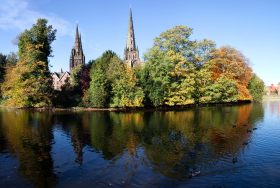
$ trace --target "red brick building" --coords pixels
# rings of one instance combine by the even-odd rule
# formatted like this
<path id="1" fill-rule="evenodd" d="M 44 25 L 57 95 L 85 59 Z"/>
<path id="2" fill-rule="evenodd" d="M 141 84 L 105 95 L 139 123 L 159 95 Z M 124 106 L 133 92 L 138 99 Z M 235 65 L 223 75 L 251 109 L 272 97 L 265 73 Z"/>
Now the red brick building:
<path id="1" fill-rule="evenodd" d="M 280 82 L 276 85 L 272 84 L 266 88 L 267 90 L 267 95 L 280 95 Z"/>

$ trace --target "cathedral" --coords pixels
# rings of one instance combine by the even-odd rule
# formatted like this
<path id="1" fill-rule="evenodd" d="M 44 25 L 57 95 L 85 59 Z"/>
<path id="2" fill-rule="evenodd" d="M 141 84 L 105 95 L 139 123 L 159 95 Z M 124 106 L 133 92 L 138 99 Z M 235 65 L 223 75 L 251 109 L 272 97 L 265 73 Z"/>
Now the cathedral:
<path id="1" fill-rule="evenodd" d="M 77 25 L 76 29 L 74 46 L 71 51 L 70 56 L 69 68 L 70 72 L 67 71 L 65 72 L 61 70 L 60 72 L 56 72 L 52 73 L 53 85 L 54 89 L 57 90 L 61 90 L 64 85 L 68 82 L 71 82 L 70 77 L 72 72 L 74 68 L 80 65 L 85 65 L 85 57 L 82 46 L 82 41 L 78 26 Z M 129 21 L 127 38 L 126 45 L 124 51 L 124 63 L 133 68 L 141 65 L 141 60 L 140 62 L 138 47 L 136 46 L 135 35 L 134 30 L 132 12 L 130 8 L 129 17 Z"/>
<path id="2" fill-rule="evenodd" d="M 78 26 L 77 25 L 76 29 L 74 46 L 71 51 L 69 64 L 70 72 L 66 71 L 67 72 L 63 72 L 61 69 L 61 72 L 56 72 L 52 73 L 53 84 L 53 88 L 56 90 L 61 90 L 62 88 L 66 83 L 71 81 L 70 78 L 72 70 L 79 65 L 84 65 L 85 63 L 85 57 L 83 51 L 82 44 L 81 35 L 79 32 Z"/>

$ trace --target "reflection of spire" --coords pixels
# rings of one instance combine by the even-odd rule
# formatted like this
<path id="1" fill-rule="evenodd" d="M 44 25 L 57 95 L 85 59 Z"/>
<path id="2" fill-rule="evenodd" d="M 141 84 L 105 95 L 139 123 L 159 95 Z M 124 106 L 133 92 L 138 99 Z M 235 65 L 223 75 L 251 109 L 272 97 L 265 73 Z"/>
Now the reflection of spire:
<path id="1" fill-rule="evenodd" d="M 126 157 L 125 163 L 125 167 L 129 173 L 128 174 L 129 178 L 133 177 L 139 170 L 139 168 L 142 164 L 141 165 L 142 161 L 141 159 L 140 161 L 137 155 L 137 149 L 136 149 L 139 142 L 139 138 L 136 133 L 135 135 L 133 132 L 130 132 L 127 136 L 126 141 L 126 145 L 128 153 L 128 157 Z"/>
<path id="2" fill-rule="evenodd" d="M 79 164 L 80 165 L 82 165 L 83 161 L 83 144 L 80 138 L 79 137 L 78 132 L 82 130 L 80 130 L 74 129 L 71 135 L 71 139 L 73 148 L 75 153 L 76 153 L 76 157 L 75 162 Z"/>
<path id="3" fill-rule="evenodd" d="M 133 135 L 128 135 L 127 142 L 127 148 L 129 152 L 129 153 L 131 156 L 135 156 L 136 155 L 137 139 L 136 135 L 135 135 L 131 134 Z"/>

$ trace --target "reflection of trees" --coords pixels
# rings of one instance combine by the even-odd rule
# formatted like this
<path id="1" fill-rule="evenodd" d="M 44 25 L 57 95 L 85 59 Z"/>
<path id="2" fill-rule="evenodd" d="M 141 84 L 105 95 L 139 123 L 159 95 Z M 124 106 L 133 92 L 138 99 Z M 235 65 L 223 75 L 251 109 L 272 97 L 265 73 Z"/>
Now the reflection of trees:
<path id="1" fill-rule="evenodd" d="M 243 146 L 243 142 L 247 140 L 250 135 L 247 133 L 247 129 L 251 129 L 254 122 L 263 116 L 262 110 L 259 110 L 260 106 L 256 106 L 252 112 L 252 105 L 243 105 L 241 106 L 225 107 L 193 109 L 191 110 L 179 112 L 170 112 L 154 113 L 154 116 L 163 118 L 159 121 L 161 128 L 159 129 L 156 124 L 156 128 L 159 132 L 150 138 L 150 141 L 146 142 L 146 152 L 149 158 L 153 163 L 158 171 L 168 176 L 174 177 L 179 177 L 183 174 L 187 174 L 181 172 L 182 170 L 186 171 L 191 168 L 194 168 L 205 163 L 217 160 L 225 155 L 236 156 Z M 152 116 L 148 125 L 153 126 L 156 121 Z M 237 124 L 237 128 L 233 128 L 233 124 Z"/>
<path id="2" fill-rule="evenodd" d="M 132 156 L 137 156 L 137 148 L 140 144 L 144 147 L 145 153 L 148 158 L 153 165 L 153 169 L 167 176 L 180 178 L 190 169 L 210 162 L 214 162 L 224 156 L 237 156 L 243 146 L 243 142 L 247 141 L 250 135 L 246 130 L 252 128 L 253 124 L 263 116 L 263 112 L 260 106 L 253 107 L 251 104 L 238 106 L 192 109 L 184 111 L 175 112 L 173 111 L 169 112 L 121 113 L 94 113 L 89 116 L 90 122 L 91 141 L 92 145 L 97 151 L 101 151 L 105 159 L 111 159 L 128 151 L 131 157 L 130 163 L 136 163 Z M 236 123 L 236 127 L 232 126 Z"/>
<path id="3" fill-rule="evenodd" d="M 53 187 L 56 183 L 56 177 L 53 171 L 53 161 L 50 154 L 51 150 L 52 139 L 53 139 L 51 123 L 51 114 L 47 113 L 42 114 L 23 111 L 14 111 L 8 112 L 2 112 L 3 117 L 2 122 L 2 127 L 5 132 L 5 135 L 8 142 L 9 143 L 8 150 L 16 155 L 19 161 L 19 171 L 36 187 Z"/>
<path id="4" fill-rule="evenodd" d="M 5 133 L 2 126 L 3 126 L 3 123 L 1 123 L 4 118 L 2 112 L 0 108 L 0 153 L 5 151 L 7 148 L 7 142 L 4 135 L 5 135 Z"/>
<path id="5" fill-rule="evenodd" d="M 138 133 L 143 127 L 143 123 L 141 123 L 141 118 L 143 118 L 141 114 L 109 113 L 94 113 L 90 115 L 90 123 L 89 127 L 91 134 L 91 141 L 92 145 L 97 151 L 101 151 L 105 159 L 111 159 L 117 155 L 122 153 L 126 148 L 131 155 L 136 155 L 136 148 L 139 142 Z"/>
<path id="6" fill-rule="evenodd" d="M 89 136 L 87 128 L 88 123 L 86 113 L 85 115 L 69 113 L 61 112 L 62 113 L 57 113 L 55 117 L 55 122 L 61 125 L 63 130 L 64 130 L 65 134 L 69 134 L 74 152 L 76 156 L 75 161 L 77 163 L 82 166 L 83 160 L 83 149 L 85 145 L 89 143 Z"/>
<path id="7" fill-rule="evenodd" d="M 261 121 L 263 120 L 264 112 L 263 104 L 261 103 L 255 103 L 253 106 L 249 119 L 249 122 L 253 125 L 257 122 Z"/>
<path id="8" fill-rule="evenodd" d="M 247 133 L 247 129 L 251 129 L 255 123 L 263 118 L 263 110 L 261 105 L 254 105 L 250 104 L 248 105 L 225 107 L 208 107 L 196 109 L 191 109 L 183 111 L 123 113 L 110 112 L 93 112 L 77 113 L 59 112 L 54 115 L 46 112 L 42 113 L 36 113 L 21 111 L 2 112 L 0 118 L 1 123 L 0 128 L 0 138 L 4 137 L 4 143 L 0 139 L 1 145 L 0 150 L 8 150 L 16 155 L 20 163 L 20 171 L 35 187 L 51 187 L 55 185 L 57 179 L 53 171 L 53 162 L 50 154 L 52 141 L 53 141 L 52 124 L 54 123 L 62 129 L 69 136 L 73 151 L 76 155 L 75 161 L 82 166 L 83 160 L 83 148 L 87 145 L 92 147 L 97 152 L 101 153 L 103 158 L 121 163 L 126 170 L 127 176 L 135 174 L 141 165 L 151 165 L 154 170 L 166 176 L 174 178 L 183 178 L 190 169 L 214 163 L 225 156 L 237 156 L 240 151 L 244 146 L 242 144 L 250 138 L 250 134 Z M 232 126 L 236 123 L 236 127 Z"/>

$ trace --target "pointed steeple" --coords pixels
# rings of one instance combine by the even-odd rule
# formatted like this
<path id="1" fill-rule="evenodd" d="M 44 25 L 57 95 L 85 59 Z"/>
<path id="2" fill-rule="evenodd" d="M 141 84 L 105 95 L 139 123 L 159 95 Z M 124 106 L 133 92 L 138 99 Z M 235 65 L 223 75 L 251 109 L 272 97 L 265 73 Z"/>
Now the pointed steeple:
<path id="1" fill-rule="evenodd" d="M 75 41 L 74 46 L 71 51 L 70 60 L 70 71 L 72 71 L 72 69 L 81 64 L 84 65 L 85 63 L 85 58 L 82 47 L 81 33 L 80 35 L 78 25 L 76 26 Z"/>
<path id="2" fill-rule="evenodd" d="M 78 51 L 79 51 L 80 45 L 80 40 L 79 33 L 78 24 L 76 27 L 75 41 L 75 45 L 74 48 Z"/>
<path id="3" fill-rule="evenodd" d="M 132 12 L 131 8 L 130 7 L 129 19 L 128 34 L 127 36 L 126 49 L 130 51 L 135 50 L 136 50 L 135 36 L 134 31 L 133 21 Z"/>
<path id="4" fill-rule="evenodd" d="M 131 67 L 133 67 L 137 65 L 140 65 L 141 63 L 139 56 L 138 48 L 136 48 L 136 44 L 135 37 L 133 21 L 132 11 L 130 7 L 129 16 L 129 20 L 128 31 L 126 45 L 124 52 L 124 57 L 125 63 L 129 65 Z"/>
<path id="5" fill-rule="evenodd" d="M 81 40 L 82 42 L 81 37 L 81 32 L 79 36 L 79 39 L 80 43 L 79 41 L 79 47 L 81 51 L 83 51 L 82 47 L 82 43 Z"/>

